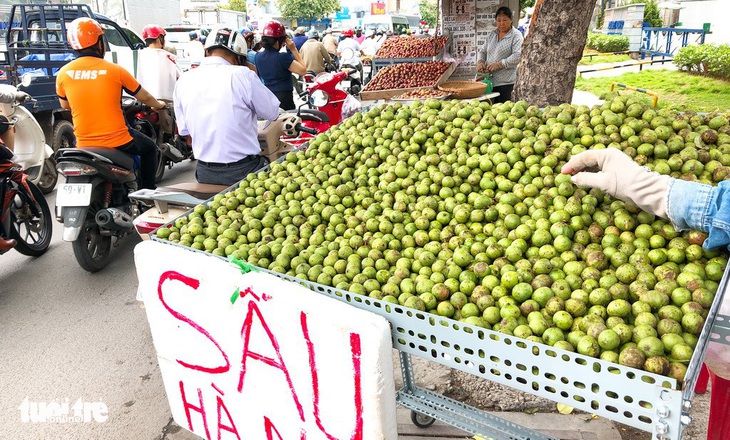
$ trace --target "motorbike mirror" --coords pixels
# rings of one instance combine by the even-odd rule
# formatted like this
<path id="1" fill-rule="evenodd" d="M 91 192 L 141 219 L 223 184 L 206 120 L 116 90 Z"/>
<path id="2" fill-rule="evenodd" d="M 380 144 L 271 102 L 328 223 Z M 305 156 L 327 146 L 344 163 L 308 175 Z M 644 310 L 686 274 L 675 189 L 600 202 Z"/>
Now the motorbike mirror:
<path id="1" fill-rule="evenodd" d="M 355 53 L 355 51 L 351 48 L 348 47 L 348 48 L 343 49 L 341 53 L 341 59 L 349 59 L 354 57 Z"/>
<path id="2" fill-rule="evenodd" d="M 321 107 L 325 105 L 329 102 L 329 95 L 322 90 L 317 90 L 312 92 L 310 96 L 309 101 L 310 105 L 317 107 Z"/>
<path id="3" fill-rule="evenodd" d="M 33 77 L 30 73 L 26 73 L 21 76 L 20 86 L 27 87 L 31 85 L 33 78 Z"/>

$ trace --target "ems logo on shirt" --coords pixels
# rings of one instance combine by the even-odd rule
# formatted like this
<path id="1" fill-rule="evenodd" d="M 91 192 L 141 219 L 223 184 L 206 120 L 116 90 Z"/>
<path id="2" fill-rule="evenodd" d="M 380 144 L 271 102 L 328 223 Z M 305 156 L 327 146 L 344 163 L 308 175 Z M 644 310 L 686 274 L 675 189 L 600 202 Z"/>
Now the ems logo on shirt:
<path id="1" fill-rule="evenodd" d="M 105 75 L 107 72 L 107 70 L 67 70 L 66 72 L 71 79 L 79 80 L 96 79 L 100 75 Z"/>

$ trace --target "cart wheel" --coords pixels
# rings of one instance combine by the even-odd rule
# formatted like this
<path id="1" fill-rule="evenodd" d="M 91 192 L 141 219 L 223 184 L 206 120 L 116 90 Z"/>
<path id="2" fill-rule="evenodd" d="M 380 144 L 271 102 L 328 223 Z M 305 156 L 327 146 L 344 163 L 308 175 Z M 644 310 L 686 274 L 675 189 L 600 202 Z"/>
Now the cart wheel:
<path id="1" fill-rule="evenodd" d="M 419 428 L 425 429 L 431 426 L 435 422 L 435 418 L 419 413 L 415 411 L 411 411 L 411 420 L 413 424 Z"/>

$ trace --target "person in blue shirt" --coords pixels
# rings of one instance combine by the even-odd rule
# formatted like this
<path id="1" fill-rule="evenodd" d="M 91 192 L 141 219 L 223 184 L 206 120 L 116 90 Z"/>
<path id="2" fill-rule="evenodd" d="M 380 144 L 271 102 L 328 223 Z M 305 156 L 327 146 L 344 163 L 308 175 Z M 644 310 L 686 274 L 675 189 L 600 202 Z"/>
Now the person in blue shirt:
<path id="1" fill-rule="evenodd" d="M 255 61 L 256 53 L 253 49 L 255 42 L 255 34 L 249 29 L 243 29 L 241 33 L 247 45 L 247 61 L 255 66 Z"/>
<path id="2" fill-rule="evenodd" d="M 292 73 L 302 76 L 306 74 L 305 64 L 293 41 L 287 37 L 285 27 L 277 21 L 272 21 L 266 24 L 262 32 L 262 43 L 264 50 L 256 54 L 256 67 L 263 84 L 280 100 L 280 108 L 284 110 L 292 110 L 296 108 L 293 97 L 293 89 Z M 285 45 L 291 52 L 282 52 L 281 50 Z"/>
<path id="3" fill-rule="evenodd" d="M 294 34 L 293 41 L 297 49 L 297 50 L 301 50 L 302 45 L 308 40 L 308 38 L 306 34 L 305 35 L 306 29 L 303 27 L 299 27 L 295 30 Z"/>
<path id="4" fill-rule="evenodd" d="M 572 157 L 560 172 L 572 175 L 571 181 L 576 185 L 597 188 L 618 199 L 633 204 L 647 212 L 669 220 L 678 231 L 694 229 L 707 233 L 708 237 L 703 244 L 705 249 L 730 248 L 730 181 L 726 180 L 721 182 L 716 186 L 682 180 L 659 174 L 639 165 L 622 152 L 614 148 L 597 150 L 589 150 Z M 705 363 L 715 376 L 725 381 L 730 380 L 730 346 L 712 341 L 708 346 L 705 357 Z M 730 294 L 723 296 L 719 314 L 730 315 Z M 724 382 L 722 388 L 727 388 L 730 384 Z"/>

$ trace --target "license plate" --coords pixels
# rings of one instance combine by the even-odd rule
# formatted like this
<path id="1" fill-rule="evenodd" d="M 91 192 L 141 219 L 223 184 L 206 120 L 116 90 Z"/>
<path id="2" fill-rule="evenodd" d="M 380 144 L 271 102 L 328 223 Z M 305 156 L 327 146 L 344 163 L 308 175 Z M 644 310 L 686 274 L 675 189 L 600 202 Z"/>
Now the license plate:
<path id="1" fill-rule="evenodd" d="M 63 184 L 57 187 L 56 206 L 64 207 L 71 206 L 88 206 L 90 202 L 92 190 L 92 183 L 86 183 L 82 184 Z"/>

